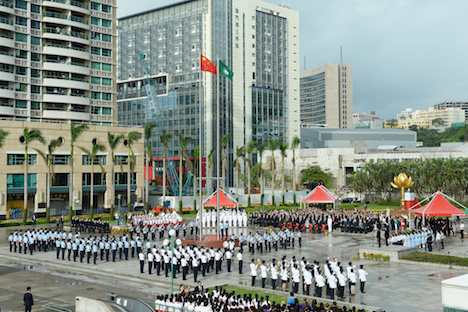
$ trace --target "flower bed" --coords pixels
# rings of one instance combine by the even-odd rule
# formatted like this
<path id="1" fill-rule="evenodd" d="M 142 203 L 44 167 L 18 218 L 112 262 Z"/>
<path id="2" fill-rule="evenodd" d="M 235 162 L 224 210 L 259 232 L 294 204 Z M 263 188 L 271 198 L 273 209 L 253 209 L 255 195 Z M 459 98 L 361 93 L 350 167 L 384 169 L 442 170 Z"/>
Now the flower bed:
<path id="1" fill-rule="evenodd" d="M 362 253 L 362 256 L 359 252 L 352 258 L 358 260 L 360 259 L 378 261 L 382 261 L 386 262 L 390 261 L 390 257 L 391 256 L 387 255 L 372 253 Z"/>

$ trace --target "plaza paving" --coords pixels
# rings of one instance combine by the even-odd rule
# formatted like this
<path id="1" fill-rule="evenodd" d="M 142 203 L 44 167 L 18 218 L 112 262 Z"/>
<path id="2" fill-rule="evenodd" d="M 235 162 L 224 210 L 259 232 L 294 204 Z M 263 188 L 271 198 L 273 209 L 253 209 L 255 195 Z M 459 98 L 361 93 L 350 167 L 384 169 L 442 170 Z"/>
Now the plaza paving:
<path id="1" fill-rule="evenodd" d="M 337 233 L 327 236 L 312 234 L 304 234 L 302 248 L 288 249 L 269 252 L 252 256 L 244 250 L 244 275 L 237 274 L 237 261 L 234 261 L 233 273 L 227 273 L 223 264 L 224 271 L 219 275 L 211 273 L 199 278 L 206 289 L 225 284 L 250 286 L 248 264 L 252 258 L 259 258 L 270 263 L 273 258 L 277 259 L 285 255 L 290 259 L 294 255 L 298 258 L 304 257 L 324 263 L 327 258 L 337 258 L 345 267 L 350 260 L 356 265 L 363 264 L 369 273 L 365 295 L 357 292 L 355 297 L 346 296 L 346 302 L 382 307 L 384 311 L 442 311 L 440 284 L 442 280 L 467 273 L 467 270 L 450 268 L 445 265 L 435 265 L 401 262 L 377 262 L 365 260 L 351 260 L 360 248 L 377 247 L 374 234 L 362 235 Z M 78 295 L 94 298 L 104 299 L 109 291 L 147 299 L 154 299 L 156 293 L 170 293 L 170 278 L 147 274 L 147 266 L 144 274 L 139 274 L 139 261 L 135 258 L 128 261 L 106 262 L 98 261 L 97 265 L 59 260 L 55 259 L 55 252 L 37 252 L 32 255 L 9 253 L 7 237 L 12 228 L 1 228 L 0 233 L 0 307 L 1 311 L 22 311 L 22 295 L 26 286 L 32 286 L 37 308 L 34 311 L 43 311 L 39 306 L 46 303 L 51 303 L 66 307 L 74 307 L 74 297 Z M 446 248 L 438 253 L 464 256 L 468 255 L 468 241 L 462 241 L 458 238 L 447 238 Z M 174 281 L 175 290 L 182 283 L 195 286 L 191 273 L 187 281 L 183 281 L 179 273 Z M 245 234 L 258 228 L 243 228 L 235 230 Z M 163 242 L 156 240 L 155 244 L 160 247 Z M 385 254 L 385 247 L 381 247 L 381 254 Z"/>

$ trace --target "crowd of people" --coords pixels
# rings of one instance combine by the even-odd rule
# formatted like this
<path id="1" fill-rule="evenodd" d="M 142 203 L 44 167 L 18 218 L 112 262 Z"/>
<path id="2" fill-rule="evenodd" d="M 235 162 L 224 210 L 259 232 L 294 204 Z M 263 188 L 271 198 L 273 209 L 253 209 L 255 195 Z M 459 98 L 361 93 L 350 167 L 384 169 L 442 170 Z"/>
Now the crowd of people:
<path id="1" fill-rule="evenodd" d="M 315 233 L 322 233 L 326 231 L 331 232 L 339 229 L 343 232 L 358 233 L 369 233 L 377 226 L 389 217 L 383 213 L 374 212 L 368 211 L 354 210 L 321 209 L 316 207 L 311 207 L 304 209 L 260 211 L 252 212 L 249 219 L 250 224 L 255 226 L 269 226 L 279 228 L 284 228 L 306 230 Z"/>
<path id="2" fill-rule="evenodd" d="M 109 233 L 110 229 L 110 226 L 108 221 L 98 220 L 86 219 L 79 217 L 73 217 L 71 221 L 72 230 L 76 232 L 89 233 Z"/>
<path id="3" fill-rule="evenodd" d="M 286 300 L 282 298 L 281 302 L 276 302 L 270 299 L 269 295 L 249 294 L 240 295 L 233 292 L 228 292 L 221 287 L 216 286 L 211 292 L 208 288 L 206 292 L 200 282 L 199 285 L 192 290 L 187 286 L 181 285 L 177 294 L 165 295 L 158 295 L 155 301 L 155 311 L 183 311 L 210 312 L 214 311 L 219 312 L 363 312 L 364 310 L 353 307 L 349 308 L 345 306 L 338 307 L 337 302 L 333 302 L 330 304 L 319 303 L 315 299 L 309 302 L 305 297 L 301 302 L 295 297 L 294 293 L 290 293 L 290 297 Z"/>
<path id="4" fill-rule="evenodd" d="M 241 208 L 236 209 L 220 209 L 219 215 L 220 221 L 220 225 L 227 223 L 229 227 L 243 227 L 247 226 L 248 217 L 246 211 Z M 197 214 L 196 220 L 200 221 L 203 227 L 217 227 L 217 213 L 216 209 L 207 209 L 203 208 L 203 211 L 199 210 Z"/>

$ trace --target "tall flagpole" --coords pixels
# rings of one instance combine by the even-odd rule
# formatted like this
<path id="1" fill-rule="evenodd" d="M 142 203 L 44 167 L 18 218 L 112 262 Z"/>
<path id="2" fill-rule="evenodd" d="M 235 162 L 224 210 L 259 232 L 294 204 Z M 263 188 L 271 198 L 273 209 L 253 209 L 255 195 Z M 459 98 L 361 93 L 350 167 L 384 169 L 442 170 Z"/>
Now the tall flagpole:
<path id="1" fill-rule="evenodd" d="M 217 225 L 216 223 L 217 228 L 216 230 L 217 236 L 217 240 L 219 240 L 220 236 L 220 98 L 219 91 L 220 87 L 219 80 L 219 56 L 217 56 L 217 63 L 216 63 L 218 67 L 217 74 L 217 130 L 216 143 L 217 149 L 216 147 L 217 158 L 216 162 L 217 162 L 217 214 Z"/>
<path id="2" fill-rule="evenodd" d="M 199 91 L 199 190 L 200 224 L 200 242 L 203 237 L 203 215 L 202 190 L 202 162 L 203 152 L 202 145 L 203 147 L 202 140 L 202 128 L 203 130 L 202 123 L 202 91 L 203 77 L 203 73 L 201 70 L 201 62 L 200 64 L 200 68 Z M 197 194 L 194 194 L 195 199 Z"/>

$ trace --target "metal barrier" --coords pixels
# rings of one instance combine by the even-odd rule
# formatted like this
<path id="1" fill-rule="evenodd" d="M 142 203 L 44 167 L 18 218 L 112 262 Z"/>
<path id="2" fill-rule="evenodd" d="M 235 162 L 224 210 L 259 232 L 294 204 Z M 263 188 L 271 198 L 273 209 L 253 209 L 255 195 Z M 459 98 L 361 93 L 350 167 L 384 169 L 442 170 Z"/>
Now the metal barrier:
<path id="1" fill-rule="evenodd" d="M 42 306 L 42 307 L 46 309 L 47 312 L 74 312 L 70 309 L 61 307 L 50 304 L 46 304 Z"/>

